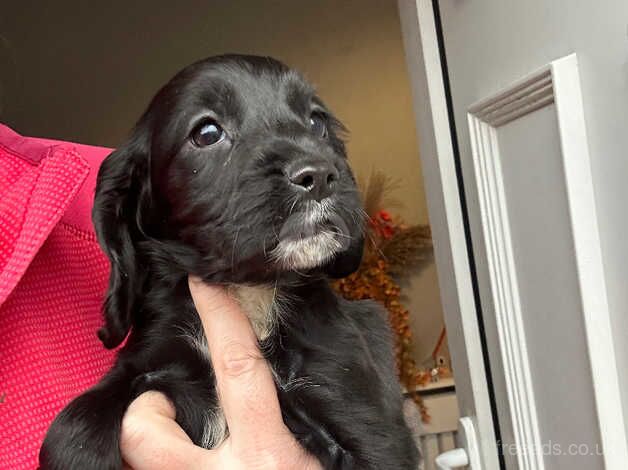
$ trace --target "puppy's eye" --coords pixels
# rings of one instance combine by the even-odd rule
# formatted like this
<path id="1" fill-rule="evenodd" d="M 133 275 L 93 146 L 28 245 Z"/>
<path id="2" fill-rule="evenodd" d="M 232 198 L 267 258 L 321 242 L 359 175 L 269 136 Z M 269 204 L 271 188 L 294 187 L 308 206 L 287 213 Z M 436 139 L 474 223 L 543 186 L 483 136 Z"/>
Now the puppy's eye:
<path id="1" fill-rule="evenodd" d="M 193 131 L 191 136 L 194 144 L 200 147 L 204 147 L 212 145 L 222 140 L 226 136 L 224 131 L 214 120 L 207 120 L 198 125 Z"/>
<path id="2" fill-rule="evenodd" d="M 327 133 L 327 126 L 325 116 L 321 113 L 315 112 L 311 114 L 309 122 L 310 122 L 310 127 L 313 133 L 321 137 L 326 137 Z"/>

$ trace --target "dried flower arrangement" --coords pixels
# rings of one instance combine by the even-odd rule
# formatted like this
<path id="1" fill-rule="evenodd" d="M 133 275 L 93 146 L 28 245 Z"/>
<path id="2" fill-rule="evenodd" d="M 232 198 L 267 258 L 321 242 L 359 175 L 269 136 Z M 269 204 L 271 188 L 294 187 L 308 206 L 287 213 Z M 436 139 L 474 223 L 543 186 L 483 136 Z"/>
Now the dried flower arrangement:
<path id="1" fill-rule="evenodd" d="M 390 324 L 395 335 L 395 351 L 396 366 L 401 384 L 408 390 L 412 390 L 430 380 L 430 372 L 419 369 L 412 355 L 412 334 L 409 324 L 409 311 L 401 304 L 401 290 L 398 281 L 412 272 L 417 272 L 432 260 L 432 244 L 430 228 L 426 225 L 407 226 L 398 218 L 392 216 L 384 207 L 394 207 L 400 204 L 390 197 L 396 186 L 386 175 L 380 172 L 373 172 L 365 185 L 361 185 L 368 222 L 364 255 L 360 268 L 348 277 L 335 281 L 334 286 L 344 297 L 352 300 L 371 299 L 381 302 L 388 311 Z M 429 417 L 419 395 L 411 394 L 420 408 L 423 420 L 428 421 Z"/>

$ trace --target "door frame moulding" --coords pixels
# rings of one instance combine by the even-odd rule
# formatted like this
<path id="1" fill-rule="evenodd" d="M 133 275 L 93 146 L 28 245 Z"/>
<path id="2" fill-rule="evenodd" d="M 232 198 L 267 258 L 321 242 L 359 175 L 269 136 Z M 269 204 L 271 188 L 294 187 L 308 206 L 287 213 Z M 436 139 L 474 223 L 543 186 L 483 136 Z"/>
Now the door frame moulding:
<path id="1" fill-rule="evenodd" d="M 398 0 L 406 60 L 411 81 L 417 130 L 430 222 L 432 230 L 441 297 L 455 374 L 457 395 L 461 416 L 470 416 L 480 444 L 479 448 L 483 470 L 498 470 L 499 466 L 498 452 L 482 345 L 479 329 L 462 210 L 446 96 L 434 10 L 432 0 Z"/>
<path id="2" fill-rule="evenodd" d="M 628 462 L 628 449 L 614 348 L 595 206 L 577 58 L 575 53 L 554 61 L 492 96 L 471 106 L 467 115 L 471 141 L 473 161 L 491 286 L 492 299 L 496 320 L 516 448 L 534 451 L 518 453 L 517 457 L 521 470 L 542 470 L 544 466 L 534 396 L 515 270 L 501 168 L 501 159 L 497 133 L 499 127 L 552 104 L 556 112 L 575 260 L 591 373 L 604 460 L 607 469 L 620 469 Z"/>

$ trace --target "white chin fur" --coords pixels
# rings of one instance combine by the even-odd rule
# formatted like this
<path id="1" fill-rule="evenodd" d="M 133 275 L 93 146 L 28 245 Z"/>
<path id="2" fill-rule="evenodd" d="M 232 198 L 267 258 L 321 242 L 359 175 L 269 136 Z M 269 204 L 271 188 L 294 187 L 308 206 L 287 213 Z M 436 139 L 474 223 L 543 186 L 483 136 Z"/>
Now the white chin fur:
<path id="1" fill-rule="evenodd" d="M 342 250 L 342 245 L 337 238 L 337 234 L 329 231 L 323 231 L 305 238 L 294 240 L 284 240 L 279 243 L 272 253 L 273 258 L 285 269 L 292 269 L 296 270 L 313 268 L 322 265 L 328 261 L 338 252 Z"/>

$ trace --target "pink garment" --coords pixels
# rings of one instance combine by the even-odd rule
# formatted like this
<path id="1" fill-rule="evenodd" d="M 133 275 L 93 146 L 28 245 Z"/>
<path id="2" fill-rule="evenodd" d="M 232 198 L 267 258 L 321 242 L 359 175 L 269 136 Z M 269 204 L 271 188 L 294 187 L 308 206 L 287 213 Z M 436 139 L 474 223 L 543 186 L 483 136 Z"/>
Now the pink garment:
<path id="1" fill-rule="evenodd" d="M 23 137 L 0 124 L 0 470 L 37 468 L 38 452 L 47 429 L 57 413 L 74 397 L 97 382 L 113 363 L 114 353 L 105 349 L 95 335 L 102 323 L 101 307 L 109 273 L 108 261 L 96 242 L 91 215 L 96 176 L 100 164 L 110 149 Z"/>

